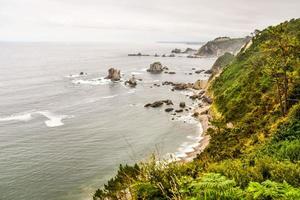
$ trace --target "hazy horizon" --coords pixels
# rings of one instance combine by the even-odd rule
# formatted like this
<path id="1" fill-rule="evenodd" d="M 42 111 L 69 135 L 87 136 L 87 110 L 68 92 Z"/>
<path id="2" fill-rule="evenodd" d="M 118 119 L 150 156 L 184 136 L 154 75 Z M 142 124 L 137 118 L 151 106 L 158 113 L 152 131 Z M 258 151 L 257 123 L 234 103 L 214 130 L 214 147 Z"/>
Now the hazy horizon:
<path id="1" fill-rule="evenodd" d="M 262 29 L 270 25 L 274 25 L 286 20 L 299 17 L 297 6 L 300 7 L 300 2 L 296 0 L 281 1 L 277 0 L 268 0 L 261 2 L 257 0 L 251 1 L 242 0 L 237 2 L 228 0 L 216 1 L 203 1 L 191 0 L 187 2 L 178 0 L 155 0 L 151 1 L 127 0 L 113 0 L 109 1 L 103 0 L 87 0 L 83 2 L 79 0 L 0 0 L 0 41 L 25 41 L 37 42 L 41 41 L 70 42 L 101 42 L 105 41 L 130 42 L 184 41 L 198 42 L 203 42 L 220 36 L 239 37 L 243 37 L 250 34 L 255 29 Z"/>

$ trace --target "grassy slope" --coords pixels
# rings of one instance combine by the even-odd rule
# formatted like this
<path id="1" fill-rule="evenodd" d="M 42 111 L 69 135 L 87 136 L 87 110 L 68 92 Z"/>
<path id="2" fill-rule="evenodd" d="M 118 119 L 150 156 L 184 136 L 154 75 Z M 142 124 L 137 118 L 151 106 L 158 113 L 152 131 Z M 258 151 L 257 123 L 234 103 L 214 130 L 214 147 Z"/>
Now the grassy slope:
<path id="1" fill-rule="evenodd" d="M 298 42 L 295 48 L 299 48 L 300 34 L 300 18 L 282 24 L 276 27 L 271 27 L 263 31 L 254 38 L 252 46 L 235 58 L 223 71 L 219 77 L 214 80 L 210 87 L 210 92 L 214 97 L 213 107 L 218 113 L 212 122 L 215 127 L 208 130 L 211 137 L 210 144 L 196 160 L 190 163 L 157 164 L 154 159 L 147 163 L 131 166 L 120 167 L 117 176 L 110 180 L 104 189 L 96 191 L 94 199 L 123 199 L 127 198 L 140 199 L 277 199 L 300 199 L 300 111 L 299 94 L 300 82 L 299 77 L 300 73 L 299 56 L 294 63 L 293 69 L 289 74 L 290 78 L 289 91 L 289 97 L 298 100 L 290 103 L 287 115 L 281 115 L 276 95 L 276 89 L 273 78 L 265 73 L 265 65 L 262 61 L 264 57 L 261 47 L 272 38 L 271 30 L 285 26 L 285 35 L 295 38 Z M 233 123 L 233 128 L 226 127 L 228 122 Z"/>

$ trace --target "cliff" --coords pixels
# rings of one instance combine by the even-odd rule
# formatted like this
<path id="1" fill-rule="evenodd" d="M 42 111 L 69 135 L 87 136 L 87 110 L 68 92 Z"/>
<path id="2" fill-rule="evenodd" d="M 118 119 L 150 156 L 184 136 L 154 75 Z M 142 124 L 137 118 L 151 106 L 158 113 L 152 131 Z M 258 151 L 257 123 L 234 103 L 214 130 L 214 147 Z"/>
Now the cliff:
<path id="1" fill-rule="evenodd" d="M 251 40 L 251 37 L 239 38 L 220 37 L 208 42 L 200 48 L 196 54 L 196 55 L 201 56 L 220 56 L 227 52 L 232 53 L 230 54 L 235 54 L 239 52 L 243 46 Z"/>

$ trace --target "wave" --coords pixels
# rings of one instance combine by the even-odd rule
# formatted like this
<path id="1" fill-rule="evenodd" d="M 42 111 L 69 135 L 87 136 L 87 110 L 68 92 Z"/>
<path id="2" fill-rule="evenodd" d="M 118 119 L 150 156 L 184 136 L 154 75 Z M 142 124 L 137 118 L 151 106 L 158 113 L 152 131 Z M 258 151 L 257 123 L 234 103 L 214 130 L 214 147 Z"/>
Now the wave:
<path id="1" fill-rule="evenodd" d="M 64 125 L 65 124 L 61 121 L 64 119 L 68 118 L 72 118 L 74 116 L 62 115 L 57 115 L 48 111 L 37 111 L 35 112 L 28 112 L 30 113 L 12 115 L 5 117 L 0 117 L 0 122 L 18 121 L 27 122 L 33 119 L 35 114 L 39 114 L 47 118 L 49 119 L 44 121 L 44 122 L 47 127 L 55 127 Z"/>
<path id="2" fill-rule="evenodd" d="M 108 99 L 113 98 L 119 96 L 117 95 L 109 95 L 111 96 L 106 96 L 100 98 L 102 99 Z"/>
<path id="3" fill-rule="evenodd" d="M 31 113 L 27 113 L 25 114 L 21 114 L 13 115 L 6 117 L 0 117 L 0 122 L 15 121 L 25 121 L 23 122 L 29 121 L 33 118 L 32 117 Z"/>
<path id="4" fill-rule="evenodd" d="M 72 80 L 72 83 L 75 84 L 79 84 L 94 85 L 105 85 L 110 83 L 112 81 L 108 79 L 106 79 L 103 77 L 99 78 L 91 79 L 90 80 L 80 79 Z"/>
<path id="5" fill-rule="evenodd" d="M 144 73 L 138 72 L 131 72 L 132 75 L 140 75 Z"/>
<path id="6" fill-rule="evenodd" d="M 67 118 L 71 118 L 74 116 L 62 115 L 55 115 L 55 114 L 48 111 L 37 111 L 39 112 L 35 112 L 42 115 L 46 117 L 47 118 L 49 119 L 43 122 L 45 123 L 47 127 L 56 127 L 64 125 L 64 122 L 63 124 L 62 120 Z"/>

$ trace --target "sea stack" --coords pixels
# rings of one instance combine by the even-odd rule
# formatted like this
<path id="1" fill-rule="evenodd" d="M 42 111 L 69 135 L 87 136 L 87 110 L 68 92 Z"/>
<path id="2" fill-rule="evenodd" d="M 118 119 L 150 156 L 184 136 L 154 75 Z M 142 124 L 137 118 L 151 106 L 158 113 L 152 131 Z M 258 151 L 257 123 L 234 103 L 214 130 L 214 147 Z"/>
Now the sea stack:
<path id="1" fill-rule="evenodd" d="M 153 62 L 155 63 L 151 64 L 149 69 L 147 69 L 147 72 L 156 73 L 161 73 L 163 71 L 163 67 L 161 63 L 159 62 Z"/>
<path id="2" fill-rule="evenodd" d="M 112 81 L 119 81 L 121 78 L 120 70 L 118 70 L 114 68 L 110 68 L 108 71 L 108 77 L 107 75 L 106 79 L 110 79 Z"/>

